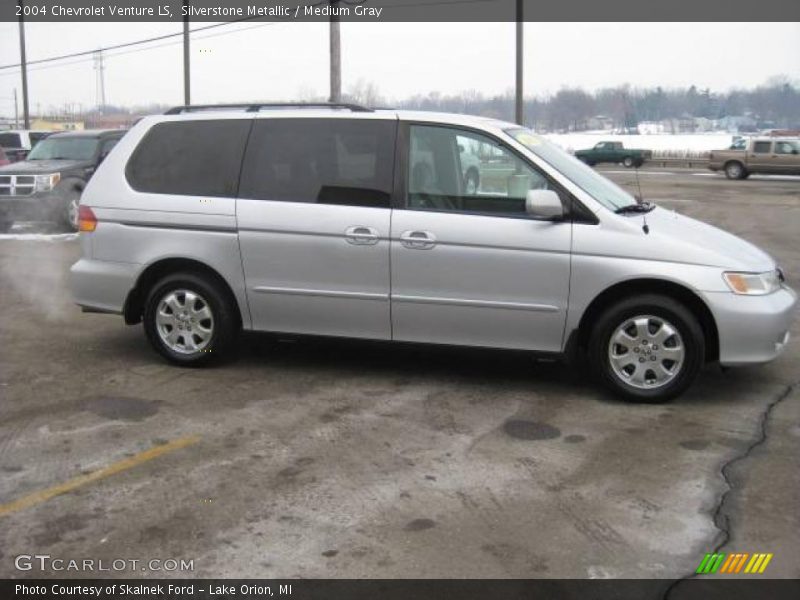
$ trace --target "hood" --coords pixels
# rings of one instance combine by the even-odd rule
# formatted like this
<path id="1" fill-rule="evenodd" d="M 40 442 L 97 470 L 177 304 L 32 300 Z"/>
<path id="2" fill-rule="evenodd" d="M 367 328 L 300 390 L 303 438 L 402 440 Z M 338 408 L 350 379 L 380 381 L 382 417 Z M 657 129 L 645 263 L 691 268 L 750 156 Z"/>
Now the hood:
<path id="1" fill-rule="evenodd" d="M 768 254 L 756 246 L 728 232 L 703 222 L 657 206 L 653 211 L 644 215 L 650 230 L 649 237 L 654 238 L 661 242 L 660 247 L 668 248 L 673 260 L 678 256 L 686 262 L 719 267 L 727 269 L 757 272 L 769 271 L 776 267 L 775 262 Z M 632 221 L 642 222 L 642 215 L 625 216 Z"/>
<path id="2" fill-rule="evenodd" d="M 92 166 L 92 161 L 66 160 L 27 160 L 0 167 L 0 175 L 32 175 L 75 170 Z"/>

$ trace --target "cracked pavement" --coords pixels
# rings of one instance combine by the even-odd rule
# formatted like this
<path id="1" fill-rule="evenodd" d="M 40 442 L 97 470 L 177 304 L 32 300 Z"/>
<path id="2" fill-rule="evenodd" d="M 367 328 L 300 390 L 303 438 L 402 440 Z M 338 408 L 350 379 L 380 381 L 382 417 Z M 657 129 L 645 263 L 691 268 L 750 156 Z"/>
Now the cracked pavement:
<path id="1" fill-rule="evenodd" d="M 127 327 L 114 316 L 84 315 L 70 304 L 64 277 L 79 251 L 74 240 L 35 241 L 0 238 L 0 505 L 178 439 L 197 435 L 200 441 L 46 501 L 0 517 L 0 577 L 86 576 L 80 574 L 15 570 L 14 556 L 41 552 L 64 558 L 194 559 L 192 573 L 112 572 L 108 576 L 300 577 L 679 578 L 692 574 L 704 553 L 715 551 L 774 552 L 769 577 L 799 577 L 797 497 L 800 493 L 799 325 L 785 354 L 770 365 L 726 371 L 710 366 L 688 394 L 669 405 L 626 405 L 600 391 L 581 369 L 503 352 L 398 347 L 360 342 L 281 339 L 246 335 L 236 361 L 219 368 L 189 371 L 165 365 L 149 348 L 139 327 Z M 640 175 L 645 198 L 716 224 L 761 245 L 780 261 L 792 286 L 800 289 L 800 181 L 758 179 L 736 182 L 684 172 L 653 171 Z M 627 186 L 636 186 L 633 173 L 610 168 L 608 176 Z"/>

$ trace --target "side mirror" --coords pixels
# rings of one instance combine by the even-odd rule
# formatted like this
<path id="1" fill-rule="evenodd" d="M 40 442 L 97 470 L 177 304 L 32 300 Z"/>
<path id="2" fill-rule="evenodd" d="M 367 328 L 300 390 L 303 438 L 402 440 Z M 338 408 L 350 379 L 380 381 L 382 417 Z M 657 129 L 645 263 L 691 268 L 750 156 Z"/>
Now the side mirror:
<path id="1" fill-rule="evenodd" d="M 534 218 L 548 220 L 558 220 L 564 217 L 564 213 L 563 206 L 560 198 L 557 193 L 551 190 L 528 190 L 526 197 L 526 212 Z"/>

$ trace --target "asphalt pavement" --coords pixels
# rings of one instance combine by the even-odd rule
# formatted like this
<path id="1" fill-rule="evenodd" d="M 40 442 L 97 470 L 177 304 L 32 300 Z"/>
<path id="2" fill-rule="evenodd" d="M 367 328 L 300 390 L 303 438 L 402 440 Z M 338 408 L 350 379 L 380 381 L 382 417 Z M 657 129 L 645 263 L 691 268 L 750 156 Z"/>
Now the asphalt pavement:
<path id="1" fill-rule="evenodd" d="M 679 578 L 693 573 L 706 552 L 770 552 L 769 577 L 799 577 L 800 475 L 800 318 L 786 353 L 770 365 L 726 371 L 710 365 L 688 393 L 669 405 L 628 405 L 600 391 L 582 367 L 537 361 L 518 353 L 395 346 L 363 342 L 245 336 L 235 361 L 214 369 L 181 369 L 166 364 L 148 347 L 140 327 L 126 327 L 119 317 L 83 314 L 70 302 L 65 279 L 80 250 L 74 236 L 42 232 L 39 224 L 21 224 L 0 245 L 0 577 L 168 576 L 216 577 Z M 800 290 L 800 178 L 755 177 L 734 182 L 704 171 L 644 169 L 638 173 L 618 167 L 602 169 L 608 176 L 647 199 L 727 229 L 765 248 L 781 263 L 792 286 Z M 15 557 L 37 554 L 63 559 L 123 560 L 124 568 L 100 573 L 16 568 Z"/>

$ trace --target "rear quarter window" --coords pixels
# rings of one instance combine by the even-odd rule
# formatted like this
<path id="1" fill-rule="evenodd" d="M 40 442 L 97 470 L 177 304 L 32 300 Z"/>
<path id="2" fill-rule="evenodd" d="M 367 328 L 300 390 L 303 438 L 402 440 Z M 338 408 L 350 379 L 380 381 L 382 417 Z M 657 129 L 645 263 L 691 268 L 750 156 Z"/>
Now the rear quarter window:
<path id="1" fill-rule="evenodd" d="M 135 149 L 126 167 L 126 176 L 130 185 L 139 192 L 192 196 L 235 197 L 237 193 L 238 181 L 244 149 L 251 124 L 251 120 L 197 120 L 159 123 L 153 126 Z"/>

